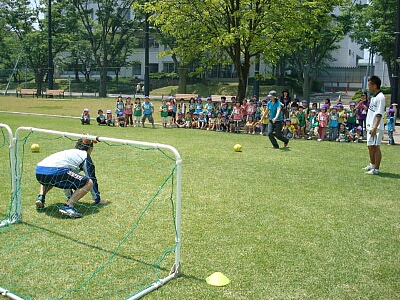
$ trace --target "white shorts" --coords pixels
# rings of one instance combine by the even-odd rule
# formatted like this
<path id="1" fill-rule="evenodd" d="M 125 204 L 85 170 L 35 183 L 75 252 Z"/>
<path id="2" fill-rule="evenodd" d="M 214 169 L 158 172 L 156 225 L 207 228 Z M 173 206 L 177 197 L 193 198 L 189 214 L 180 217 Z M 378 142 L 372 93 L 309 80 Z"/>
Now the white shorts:
<path id="1" fill-rule="evenodd" d="M 381 144 L 383 137 L 383 130 L 381 130 L 377 129 L 376 134 L 377 135 L 371 136 L 370 131 L 367 131 L 367 146 L 379 146 Z"/>

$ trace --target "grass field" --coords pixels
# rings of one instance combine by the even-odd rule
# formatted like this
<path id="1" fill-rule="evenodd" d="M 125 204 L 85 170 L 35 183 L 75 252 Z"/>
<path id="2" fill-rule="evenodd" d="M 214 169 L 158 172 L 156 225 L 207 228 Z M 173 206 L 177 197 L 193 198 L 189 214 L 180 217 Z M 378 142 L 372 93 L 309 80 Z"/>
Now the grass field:
<path id="1" fill-rule="evenodd" d="M 0 113 L 2 123 L 7 124 L 15 131 L 20 125 L 78 133 L 88 132 L 92 135 L 170 144 L 180 152 L 183 162 L 182 211 L 182 276 L 148 295 L 144 299 L 400 299 L 400 205 L 397 191 L 400 177 L 399 148 L 382 145 L 383 158 L 380 176 L 368 176 L 361 170 L 368 162 L 366 144 L 324 142 L 293 140 L 287 149 L 271 150 L 268 138 L 257 135 L 233 134 L 193 130 L 101 127 L 96 125 L 82 126 L 77 119 Z M 57 290 L 57 286 L 62 286 L 70 268 L 79 268 L 96 261 L 95 256 L 105 255 L 104 251 L 97 250 L 84 256 L 68 257 L 69 269 L 58 263 L 65 247 L 77 248 L 79 253 L 84 250 L 70 237 L 83 228 L 73 220 L 51 217 L 45 214 L 38 215 L 31 207 L 24 207 L 24 218 L 29 220 L 32 213 L 44 223 L 65 228 L 58 245 L 53 243 L 53 237 L 43 229 L 37 228 L 32 232 L 32 251 L 40 252 L 45 248 L 47 259 L 42 262 L 48 269 L 44 277 L 41 273 L 31 276 L 31 262 L 12 259 L 13 265 L 5 265 L 3 272 L 15 268 L 20 280 L 25 280 L 28 288 L 34 289 L 37 282 L 44 288 Z M 70 116 L 79 116 L 85 106 L 94 113 L 99 109 L 114 108 L 114 99 L 77 99 L 53 100 L 25 98 L 21 99 L 0 96 L 0 110 Z M 100 237 L 108 236 L 111 244 L 119 236 L 118 228 L 124 220 L 124 212 L 118 202 L 125 200 L 119 195 L 120 185 L 107 190 L 102 190 L 103 196 L 112 202 L 109 206 L 83 218 L 90 221 L 92 227 L 106 231 Z M 158 177 L 152 172 L 137 169 L 132 164 L 132 171 L 124 174 L 114 173 L 119 182 L 126 189 L 143 180 L 151 181 Z M 95 278 L 92 288 L 103 291 L 103 298 L 89 293 L 67 295 L 64 299 L 122 299 L 114 288 Z M 99 173 L 116 169 L 109 161 L 110 155 L 105 156 L 106 146 L 99 144 L 92 155 Z M 222 272 L 232 281 L 225 288 L 207 285 L 204 278 L 217 271 Z M 108 270 L 110 279 L 119 280 L 134 270 L 130 265 Z M 25 183 L 26 194 L 34 199 L 38 186 L 34 179 Z M 0 250 L 8 245 L 13 236 L 4 230 Z M 49 203 L 59 203 L 58 192 L 50 191 Z M 34 156 L 30 156 L 27 172 L 33 169 L 36 161 Z M 234 152 L 232 146 L 238 142 L 243 146 L 243 152 Z M 2 210 L 9 201 L 7 193 L 2 192 Z M 7 189 L 6 171 L 2 171 L 2 187 Z M 11 232 L 17 235 L 25 234 L 17 225 Z M 63 275 L 57 278 L 50 268 L 55 268 Z M 99 176 L 100 189 L 105 183 L 106 177 Z M 4 166 L 9 158 L 1 155 L 0 160 Z M 134 258 L 139 261 L 145 253 L 136 253 Z M 89 237 L 95 243 L 99 233 Z M 9 288 L 5 285 L 0 277 L 0 287 Z M 51 278 L 52 284 L 46 287 L 46 281 Z M 19 248 L 14 248 L 17 258 Z"/>

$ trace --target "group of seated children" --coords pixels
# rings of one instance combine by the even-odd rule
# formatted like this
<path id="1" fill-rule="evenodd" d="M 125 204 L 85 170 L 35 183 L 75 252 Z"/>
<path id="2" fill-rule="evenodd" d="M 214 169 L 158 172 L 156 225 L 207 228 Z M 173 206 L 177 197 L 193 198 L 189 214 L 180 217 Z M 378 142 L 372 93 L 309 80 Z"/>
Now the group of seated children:
<path id="1" fill-rule="evenodd" d="M 112 110 L 107 110 L 105 115 L 102 109 L 98 109 L 98 115 L 96 119 L 98 125 L 116 126 L 115 125 L 115 120 L 112 114 Z M 89 109 L 85 108 L 82 113 L 81 118 L 81 124 L 84 125 L 90 125 L 90 116 Z"/>

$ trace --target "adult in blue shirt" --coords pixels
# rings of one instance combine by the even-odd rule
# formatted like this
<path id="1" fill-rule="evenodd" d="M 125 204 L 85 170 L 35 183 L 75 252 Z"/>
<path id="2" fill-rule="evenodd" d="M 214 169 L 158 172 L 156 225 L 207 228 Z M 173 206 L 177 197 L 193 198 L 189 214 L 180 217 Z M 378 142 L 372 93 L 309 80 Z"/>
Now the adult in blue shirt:
<path id="1" fill-rule="evenodd" d="M 270 100 L 267 104 L 267 107 L 263 115 L 263 118 L 267 118 L 269 116 L 270 120 L 269 120 L 267 133 L 270 140 L 274 149 L 280 149 L 276 139 L 280 140 L 280 141 L 284 142 L 284 147 L 287 147 L 290 140 L 282 135 L 283 118 L 282 111 L 282 103 L 278 100 L 277 91 L 270 91 L 268 96 Z"/>

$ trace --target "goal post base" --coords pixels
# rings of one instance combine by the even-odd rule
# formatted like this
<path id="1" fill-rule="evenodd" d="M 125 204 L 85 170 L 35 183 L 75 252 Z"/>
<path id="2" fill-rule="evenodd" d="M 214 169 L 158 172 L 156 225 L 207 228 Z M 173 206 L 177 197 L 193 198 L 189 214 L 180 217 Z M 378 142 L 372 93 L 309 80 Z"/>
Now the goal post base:
<path id="1" fill-rule="evenodd" d="M 0 227 L 3 227 L 15 224 L 22 222 L 22 215 L 17 213 L 13 213 L 10 217 L 0 222 Z"/>
<path id="2" fill-rule="evenodd" d="M 165 284 L 169 281 L 178 277 L 179 276 L 179 272 L 177 271 L 181 268 L 179 267 L 180 266 L 176 267 L 176 264 L 174 264 L 169 275 L 163 279 L 160 279 L 152 284 L 147 288 L 140 292 L 129 298 L 127 299 L 129 300 L 133 300 L 138 299 L 155 290 L 159 288 Z"/>
<path id="3" fill-rule="evenodd" d="M 6 297 L 10 299 L 17 300 L 23 300 L 23 298 L 21 298 L 7 290 L 2 288 L 1 286 L 0 289 L 0 295 Z"/>

